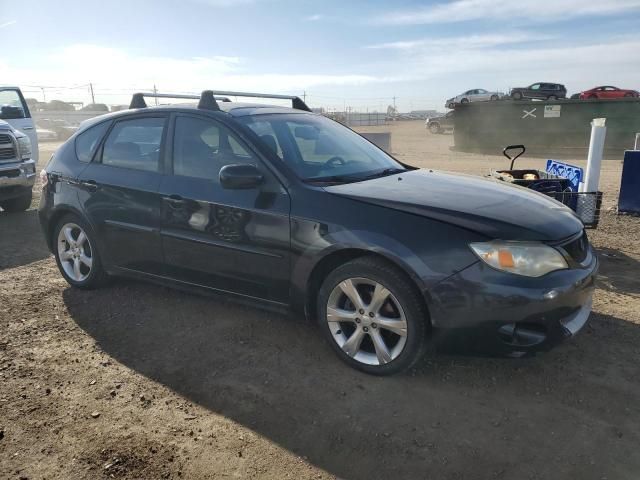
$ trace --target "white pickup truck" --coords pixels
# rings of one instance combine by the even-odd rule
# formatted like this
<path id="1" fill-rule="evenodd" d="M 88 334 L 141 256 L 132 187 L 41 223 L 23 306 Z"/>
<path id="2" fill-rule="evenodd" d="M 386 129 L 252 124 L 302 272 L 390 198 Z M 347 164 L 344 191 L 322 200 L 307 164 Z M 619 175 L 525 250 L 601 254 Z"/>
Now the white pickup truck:
<path id="1" fill-rule="evenodd" d="M 0 86 L 0 206 L 3 210 L 11 212 L 23 211 L 29 208 L 32 198 L 32 189 L 35 181 L 38 156 L 38 146 L 35 126 L 27 105 L 21 92 L 18 87 Z"/>

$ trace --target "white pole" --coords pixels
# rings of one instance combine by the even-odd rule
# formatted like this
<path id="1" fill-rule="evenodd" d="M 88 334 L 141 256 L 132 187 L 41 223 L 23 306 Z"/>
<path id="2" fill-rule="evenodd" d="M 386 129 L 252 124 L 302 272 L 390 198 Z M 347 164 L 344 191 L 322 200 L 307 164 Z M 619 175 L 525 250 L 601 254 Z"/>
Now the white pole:
<path id="1" fill-rule="evenodd" d="M 587 163 L 587 169 L 581 191 L 588 192 L 594 192 L 598 190 L 599 180 L 606 133 L 606 125 L 605 127 L 606 118 L 596 118 L 591 122 L 592 128 Z"/>
<path id="2" fill-rule="evenodd" d="M 600 172 L 606 134 L 605 118 L 596 118 L 591 122 L 592 128 L 588 155 L 586 175 L 584 181 L 580 187 L 580 192 L 597 192 L 599 183 Z M 576 211 L 577 215 L 582 219 L 585 224 L 593 223 L 595 219 L 595 198 L 590 198 L 580 195 L 577 200 Z"/>

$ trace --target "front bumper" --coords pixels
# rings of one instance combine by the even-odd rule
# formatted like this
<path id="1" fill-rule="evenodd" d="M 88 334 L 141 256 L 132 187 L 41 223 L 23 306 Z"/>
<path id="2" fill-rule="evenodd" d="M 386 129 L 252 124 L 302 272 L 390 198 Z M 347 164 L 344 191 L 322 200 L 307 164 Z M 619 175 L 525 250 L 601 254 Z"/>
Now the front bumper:
<path id="1" fill-rule="evenodd" d="M 34 159 L 25 161 L 0 164 L 0 200 L 21 196 L 31 190 L 35 182 L 36 175 Z"/>
<path id="2" fill-rule="evenodd" d="M 585 326 L 590 314 L 598 262 L 594 254 L 590 263 L 583 267 L 553 272 L 539 278 L 523 277 L 497 271 L 479 261 L 435 286 L 427 294 L 432 322 L 439 339 L 446 344 L 451 340 L 498 353 L 520 355 L 536 351 L 547 350 L 578 333 Z"/>

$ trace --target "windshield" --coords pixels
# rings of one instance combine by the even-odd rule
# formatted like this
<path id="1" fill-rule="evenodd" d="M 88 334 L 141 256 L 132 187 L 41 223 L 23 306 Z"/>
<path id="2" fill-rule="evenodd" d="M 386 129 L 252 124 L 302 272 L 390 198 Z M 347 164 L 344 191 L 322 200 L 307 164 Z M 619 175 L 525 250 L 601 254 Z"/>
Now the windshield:
<path id="1" fill-rule="evenodd" d="M 391 174 L 406 170 L 403 166 L 387 154 L 347 128 L 338 123 L 321 116 L 301 114 L 274 114 L 242 117 L 237 119 L 256 133 L 262 142 L 270 148 L 303 180 L 313 182 L 345 182 L 362 180 L 366 178 Z"/>
<path id="2" fill-rule="evenodd" d="M 17 90 L 13 89 L 0 89 L 0 119 L 4 120 L 25 118 L 25 107 Z"/>

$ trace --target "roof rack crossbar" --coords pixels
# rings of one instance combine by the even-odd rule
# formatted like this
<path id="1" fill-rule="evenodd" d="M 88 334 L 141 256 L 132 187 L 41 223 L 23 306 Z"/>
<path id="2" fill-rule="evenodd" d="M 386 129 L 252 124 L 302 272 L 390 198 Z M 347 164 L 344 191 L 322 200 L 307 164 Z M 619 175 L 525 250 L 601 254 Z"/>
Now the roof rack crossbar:
<path id="1" fill-rule="evenodd" d="M 151 93 L 143 92 L 135 93 L 132 98 L 129 108 L 143 108 L 148 107 L 143 97 L 158 98 L 164 98 L 187 99 L 199 100 L 198 109 L 219 110 L 216 100 L 227 102 L 231 101 L 226 96 L 279 99 L 292 100 L 292 108 L 311 112 L 311 110 L 299 96 L 246 92 L 224 91 L 204 90 L 201 95 L 183 94 Z"/>
<path id="2" fill-rule="evenodd" d="M 164 93 L 142 92 L 134 93 L 129 108 L 146 108 L 147 105 L 144 99 L 145 97 L 154 98 L 163 98 L 184 99 L 201 100 L 205 91 L 202 95 L 188 94 L 172 94 Z M 229 98 L 221 96 L 215 96 L 214 99 L 223 102 L 230 102 Z M 219 108 L 212 107 L 208 109 L 219 110 Z"/>
<path id="3" fill-rule="evenodd" d="M 312 111 L 304 102 L 304 101 L 297 96 L 289 95 L 248 92 L 222 91 L 212 90 L 213 95 L 236 96 L 241 97 L 264 98 L 279 99 L 292 100 L 292 104 L 293 108 L 306 111 Z"/>

